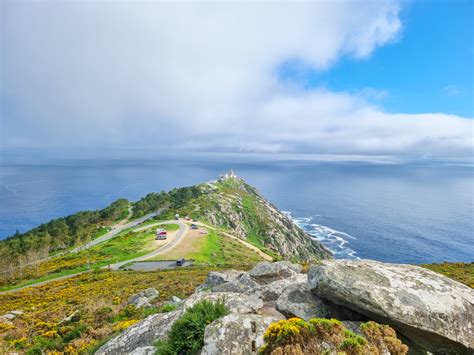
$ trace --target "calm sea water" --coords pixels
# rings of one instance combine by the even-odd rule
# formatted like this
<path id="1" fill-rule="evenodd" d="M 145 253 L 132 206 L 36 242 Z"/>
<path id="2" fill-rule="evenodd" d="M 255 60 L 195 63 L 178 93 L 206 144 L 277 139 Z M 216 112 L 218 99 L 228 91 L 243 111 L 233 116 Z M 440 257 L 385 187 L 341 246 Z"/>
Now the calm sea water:
<path id="1" fill-rule="evenodd" d="M 289 214 L 303 228 L 334 251 L 337 258 L 370 258 L 384 261 L 413 263 L 451 261 L 474 261 L 474 168 L 449 166 L 380 165 L 353 163 L 321 163 L 281 162 L 261 163 L 169 160 L 165 161 L 101 161 L 63 165 L 25 166 L 0 166 L 0 239 L 12 234 L 17 230 L 25 231 L 45 221 L 82 210 L 101 208 L 121 197 L 136 200 L 152 191 L 168 190 L 174 187 L 191 185 L 214 178 L 219 173 L 232 167 L 251 184 L 255 186 L 275 205 Z"/>

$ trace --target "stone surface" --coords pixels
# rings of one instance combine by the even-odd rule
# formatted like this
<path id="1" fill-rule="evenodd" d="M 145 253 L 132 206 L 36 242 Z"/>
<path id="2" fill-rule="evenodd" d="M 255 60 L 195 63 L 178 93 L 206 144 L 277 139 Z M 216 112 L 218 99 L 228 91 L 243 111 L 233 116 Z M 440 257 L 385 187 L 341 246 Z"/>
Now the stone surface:
<path id="1" fill-rule="evenodd" d="M 293 264 L 288 261 L 272 262 L 261 262 L 256 265 L 249 273 L 251 278 L 258 282 L 260 284 L 267 284 L 279 280 L 292 277 L 301 272 L 302 267 L 297 264 Z"/>
<path id="2" fill-rule="evenodd" d="M 427 350 L 437 353 L 461 354 L 471 352 L 474 348 L 474 290 L 444 276 L 417 266 L 396 264 L 390 264 L 367 260 L 329 260 L 311 267 L 308 277 L 309 288 L 316 295 L 364 314 L 378 322 L 389 324 L 413 341 Z"/>
<path id="3" fill-rule="evenodd" d="M 177 305 L 184 303 L 182 302 L 184 301 L 180 298 L 176 296 L 172 296 L 170 300 L 170 303 Z"/>
<path id="4" fill-rule="evenodd" d="M 233 281 L 243 274 L 243 272 L 234 270 L 227 270 L 223 271 L 215 271 L 209 272 L 209 273 L 204 284 L 210 287 L 214 287 L 224 283 L 227 282 Z"/>
<path id="5" fill-rule="evenodd" d="M 138 308 L 148 308 L 153 306 L 150 302 L 159 297 L 159 292 L 154 288 L 149 288 L 136 294 L 131 296 L 128 301 L 129 304 L 134 305 Z"/>
<path id="6" fill-rule="evenodd" d="M 8 314 L 4 314 L 4 315 L 0 317 L 5 320 L 10 321 L 14 320 L 16 317 L 16 315 L 15 314 L 7 313 Z"/>
<path id="7" fill-rule="evenodd" d="M 154 355 L 156 352 L 156 348 L 153 346 L 148 346 L 144 347 L 141 347 L 137 348 L 128 354 L 131 355 Z"/>
<path id="8" fill-rule="evenodd" d="M 282 279 L 260 286 L 259 291 L 260 299 L 261 297 L 264 302 L 275 301 L 279 298 L 286 288 L 290 287 L 296 284 L 306 284 L 307 280 L 307 275 L 303 274 L 296 274 L 288 278 Z"/>
<path id="9" fill-rule="evenodd" d="M 263 344 L 263 334 L 271 323 L 280 320 L 281 318 L 269 316 L 264 316 L 253 314 L 237 314 L 233 313 L 215 321 L 206 327 L 204 338 L 204 346 L 200 355 L 235 355 L 254 354 Z"/>
<path id="10" fill-rule="evenodd" d="M 276 303 L 276 309 L 288 318 L 297 317 L 307 320 L 314 318 L 326 318 L 330 312 L 323 300 L 311 293 L 306 284 L 307 283 L 299 283 L 287 287 L 277 300 Z"/>
<path id="11" fill-rule="evenodd" d="M 249 273 L 244 273 L 232 281 L 223 283 L 216 286 L 212 288 L 212 292 L 230 292 L 251 294 L 255 294 L 259 293 L 260 285 L 250 277 Z"/>
<path id="12" fill-rule="evenodd" d="M 341 320 L 349 320 L 357 321 L 368 320 L 366 317 L 350 309 L 333 303 L 327 300 L 321 298 L 315 295 L 310 291 L 306 282 L 299 282 L 286 287 L 276 301 L 276 309 L 286 316 L 287 318 L 298 317 L 307 320 L 314 318 L 335 318 Z"/>
<path id="13" fill-rule="evenodd" d="M 216 302 L 220 300 L 224 300 L 224 303 L 229 310 L 233 313 L 239 313 L 244 314 L 249 313 L 253 313 L 257 310 L 263 307 L 263 301 L 257 297 L 253 295 L 247 295 L 238 293 L 226 292 L 214 292 L 210 293 L 196 293 L 191 296 L 186 300 L 185 300 L 183 305 L 185 310 L 193 306 L 197 303 L 203 300 L 208 300 L 214 302 Z"/>
<path id="14" fill-rule="evenodd" d="M 182 314 L 182 310 L 177 310 L 166 313 L 154 314 L 133 325 L 120 334 L 103 345 L 96 353 L 97 355 L 106 354 L 114 355 L 121 354 L 128 354 L 138 348 L 151 346 L 156 340 L 163 339 L 174 323 Z"/>

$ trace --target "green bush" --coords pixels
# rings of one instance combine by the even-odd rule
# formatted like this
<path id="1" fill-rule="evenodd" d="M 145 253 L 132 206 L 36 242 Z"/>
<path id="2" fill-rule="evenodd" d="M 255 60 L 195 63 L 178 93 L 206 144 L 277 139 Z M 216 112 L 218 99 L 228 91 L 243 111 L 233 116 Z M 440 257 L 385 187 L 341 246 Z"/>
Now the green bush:
<path id="1" fill-rule="evenodd" d="M 187 310 L 181 318 L 176 321 L 169 332 L 167 340 L 156 343 L 157 350 L 156 354 L 163 355 L 196 354 L 201 350 L 203 343 L 205 327 L 215 320 L 229 313 L 229 310 L 225 307 L 223 299 L 215 303 L 205 300 L 195 305 Z"/>

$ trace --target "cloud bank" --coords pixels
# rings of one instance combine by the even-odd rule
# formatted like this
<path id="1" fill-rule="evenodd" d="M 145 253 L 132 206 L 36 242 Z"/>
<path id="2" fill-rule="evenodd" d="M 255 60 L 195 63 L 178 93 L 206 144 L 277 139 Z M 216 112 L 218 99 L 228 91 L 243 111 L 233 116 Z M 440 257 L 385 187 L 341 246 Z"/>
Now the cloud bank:
<path id="1" fill-rule="evenodd" d="M 61 148 L 102 147 L 139 148 L 175 151 L 335 154 L 369 154 L 450 159 L 471 157 L 473 152 L 473 120 L 439 113 L 412 115 L 386 112 L 368 99 L 367 95 L 333 92 L 323 88 L 302 88 L 280 79 L 279 68 L 288 61 L 296 60 L 315 70 L 328 71 L 344 56 L 364 60 L 379 47 L 397 39 L 401 35 L 400 4 L 394 1 L 279 2 L 218 2 L 104 2 L 73 1 L 29 2 L 7 0 L 2 7 L 1 63 L 2 147 L 54 147 Z"/>

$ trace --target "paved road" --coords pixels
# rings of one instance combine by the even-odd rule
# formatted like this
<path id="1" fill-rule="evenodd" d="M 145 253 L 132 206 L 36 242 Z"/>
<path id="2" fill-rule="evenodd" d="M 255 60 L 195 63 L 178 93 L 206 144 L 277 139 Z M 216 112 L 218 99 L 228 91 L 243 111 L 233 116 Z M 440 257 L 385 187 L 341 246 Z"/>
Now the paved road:
<path id="1" fill-rule="evenodd" d="M 126 229 L 131 228 L 140 224 L 146 220 L 154 217 L 159 215 L 163 211 L 159 209 L 159 211 L 146 215 L 136 220 L 123 224 L 116 225 L 112 227 L 112 230 L 102 236 L 91 241 L 85 244 L 71 250 L 71 252 L 77 252 L 86 249 L 90 248 L 96 245 L 109 240 L 117 236 L 121 232 Z"/>
<path id="2" fill-rule="evenodd" d="M 150 253 L 143 256 L 110 265 L 110 269 L 117 270 L 123 265 L 139 261 L 143 261 L 154 257 L 172 249 L 182 241 L 182 237 L 189 231 L 189 228 L 183 221 L 171 220 L 169 221 L 159 222 L 142 227 L 145 229 L 151 228 L 156 225 L 165 224 L 178 224 L 179 228 L 175 237 L 172 241 L 157 249 Z M 13 290 L 4 291 L 0 292 L 0 295 L 3 294 L 15 292 L 26 288 L 39 286 L 54 281 L 70 278 L 92 271 L 93 269 L 89 270 L 48 280 L 34 284 L 13 289 Z M 223 232 L 223 234 L 236 240 L 259 253 L 265 260 L 271 261 L 272 257 L 270 256 L 251 244 L 239 238 L 227 233 Z M 124 225 L 125 228 L 129 228 L 140 223 L 144 220 L 152 217 L 158 215 L 160 211 L 143 217 L 139 220 L 134 221 Z M 215 230 L 217 229 L 201 222 L 192 222 L 198 225 Z M 108 239 L 102 240 L 100 242 L 113 238 L 109 237 Z M 106 266 L 102 268 L 109 268 Z"/>
<path id="3" fill-rule="evenodd" d="M 170 224 L 178 224 L 179 228 L 173 240 L 170 242 L 157 249 L 152 252 L 137 258 L 127 260 L 110 265 L 110 269 L 117 270 L 124 265 L 135 262 L 139 261 L 143 261 L 154 257 L 158 255 L 168 251 L 173 248 L 179 243 L 181 242 L 182 238 L 187 232 L 189 228 L 186 224 L 181 221 L 171 220 L 172 221 L 157 222 L 156 225 Z M 147 229 L 155 226 L 155 224 L 151 224 L 143 227 L 143 229 Z"/>

